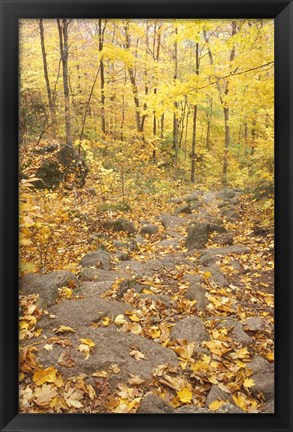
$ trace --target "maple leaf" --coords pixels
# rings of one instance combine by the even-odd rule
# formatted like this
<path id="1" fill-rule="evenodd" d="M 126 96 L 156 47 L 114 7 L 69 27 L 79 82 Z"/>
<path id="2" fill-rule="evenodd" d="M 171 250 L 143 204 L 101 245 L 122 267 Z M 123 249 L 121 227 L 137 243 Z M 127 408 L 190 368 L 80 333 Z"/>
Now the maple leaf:
<path id="1" fill-rule="evenodd" d="M 60 355 L 58 359 L 58 365 L 59 363 L 62 367 L 63 366 L 70 368 L 73 367 L 75 363 L 71 356 L 69 352 L 65 351 L 63 351 Z"/>
<path id="2" fill-rule="evenodd" d="M 181 402 L 187 404 L 191 403 L 193 395 L 192 396 L 192 391 L 185 387 L 176 393 Z"/>
<path id="3" fill-rule="evenodd" d="M 35 372 L 35 373 L 33 376 L 33 380 L 35 383 L 35 384 L 39 386 L 45 383 L 53 383 L 56 379 L 56 373 L 57 373 L 56 369 L 52 366 L 45 369 L 41 369 Z"/>
<path id="4" fill-rule="evenodd" d="M 84 397 L 84 393 L 81 390 L 72 388 L 71 387 L 66 391 L 64 393 L 64 398 L 66 403 L 68 407 L 81 408 L 83 407 L 83 405 L 81 401 Z"/>
<path id="5" fill-rule="evenodd" d="M 46 344 L 42 347 L 47 351 L 52 351 L 53 349 L 53 345 L 51 344 Z"/>
<path id="6" fill-rule="evenodd" d="M 221 400 L 216 400 L 212 402 L 211 402 L 209 406 L 209 409 L 213 411 L 215 411 L 219 409 L 220 407 L 226 403 L 228 402 Z"/>
<path id="7" fill-rule="evenodd" d="M 129 384 L 131 385 L 138 386 L 145 382 L 145 380 L 141 379 L 139 376 L 131 375 L 131 377 L 128 381 Z"/>
<path id="8" fill-rule="evenodd" d="M 254 386 L 255 385 L 255 381 L 254 380 L 250 378 L 246 378 L 244 381 L 243 386 L 246 388 L 250 388 Z"/>
<path id="9" fill-rule="evenodd" d="M 56 387 L 51 384 L 43 384 L 42 386 L 36 389 L 35 393 L 35 397 L 34 401 L 39 405 L 44 407 L 48 406 L 49 402 L 57 395 L 57 391 Z"/>

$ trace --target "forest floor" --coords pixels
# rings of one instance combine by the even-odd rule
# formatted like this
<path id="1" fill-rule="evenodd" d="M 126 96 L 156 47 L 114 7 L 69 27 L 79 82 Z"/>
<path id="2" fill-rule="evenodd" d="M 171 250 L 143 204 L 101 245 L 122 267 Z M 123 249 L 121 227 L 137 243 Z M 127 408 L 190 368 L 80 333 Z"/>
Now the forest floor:
<path id="1" fill-rule="evenodd" d="M 20 412 L 85 413 L 249 413 L 274 412 L 274 248 L 273 233 L 259 225 L 259 210 L 251 198 L 237 190 L 225 189 L 216 192 L 195 191 L 163 203 L 155 198 L 130 202 L 135 211 L 122 211 L 114 207 L 93 213 L 94 197 L 89 194 L 77 197 L 79 203 L 71 213 L 64 207 L 59 219 L 55 217 L 51 227 L 53 233 L 40 232 L 45 239 L 46 256 L 32 245 L 26 257 L 32 262 L 38 256 L 38 269 L 21 277 L 20 316 Z M 46 196 L 48 208 L 59 205 L 57 193 Z M 64 248 L 58 246 L 61 238 Z M 23 273 L 31 269 L 28 265 Z"/>

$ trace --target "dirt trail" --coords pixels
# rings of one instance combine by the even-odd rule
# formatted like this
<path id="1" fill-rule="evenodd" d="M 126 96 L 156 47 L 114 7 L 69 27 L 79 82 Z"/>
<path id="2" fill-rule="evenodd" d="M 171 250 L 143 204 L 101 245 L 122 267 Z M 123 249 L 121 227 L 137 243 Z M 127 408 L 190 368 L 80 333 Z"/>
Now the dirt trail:
<path id="1" fill-rule="evenodd" d="M 115 248 L 110 251 L 99 250 L 82 257 L 80 274 L 76 277 L 68 271 L 51 272 L 45 275 L 28 275 L 21 278 L 21 285 L 23 316 L 36 316 L 37 323 L 29 337 L 27 327 L 21 344 L 22 348 L 20 367 L 23 374 L 21 385 L 21 411 L 26 412 L 62 412 L 203 413 L 274 412 L 273 349 L 273 264 L 272 251 L 262 246 L 262 240 L 248 239 L 242 234 L 246 221 L 242 209 L 241 192 L 228 189 L 219 192 L 196 192 L 181 199 L 174 199 L 174 210 L 172 214 L 158 215 L 156 223 L 142 222 L 138 231 L 130 221 L 107 222 L 113 232 L 121 233 L 120 241 L 116 239 Z"/>

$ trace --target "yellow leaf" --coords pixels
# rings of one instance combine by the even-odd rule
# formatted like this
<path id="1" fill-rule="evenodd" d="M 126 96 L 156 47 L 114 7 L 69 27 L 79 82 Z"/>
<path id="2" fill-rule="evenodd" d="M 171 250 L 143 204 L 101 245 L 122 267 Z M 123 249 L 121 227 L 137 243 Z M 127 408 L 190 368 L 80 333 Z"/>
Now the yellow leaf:
<path id="1" fill-rule="evenodd" d="M 78 348 L 79 351 L 84 353 L 86 361 L 89 358 L 90 354 L 90 347 L 86 344 L 80 344 Z"/>
<path id="2" fill-rule="evenodd" d="M 192 399 L 192 390 L 191 392 L 188 388 L 184 387 L 184 388 L 177 392 L 177 394 L 179 398 L 182 403 L 191 403 Z"/>
<path id="3" fill-rule="evenodd" d="M 135 322 L 139 322 L 140 320 L 140 319 L 137 315 L 133 313 L 134 314 L 129 315 L 130 320 Z"/>
<path id="4" fill-rule="evenodd" d="M 52 351 L 53 349 L 53 345 L 51 344 L 46 344 L 42 347 L 47 351 Z"/>
<path id="5" fill-rule="evenodd" d="M 118 365 L 113 363 L 113 365 L 112 363 L 109 369 L 111 370 L 116 374 L 120 373 L 121 370 Z"/>
<path id="6" fill-rule="evenodd" d="M 43 384 L 42 386 L 36 389 L 35 394 L 35 401 L 38 405 L 42 406 L 46 406 L 57 394 L 57 390 L 54 386 L 47 384 Z"/>
<path id="7" fill-rule="evenodd" d="M 102 318 L 101 323 L 104 327 L 110 326 L 109 325 L 111 321 L 112 320 L 108 317 L 106 316 Z"/>
<path id="8" fill-rule="evenodd" d="M 114 320 L 114 323 L 117 325 L 122 325 L 126 323 L 127 322 L 123 314 L 119 314 L 119 316 L 118 314 Z"/>
<path id="9" fill-rule="evenodd" d="M 270 361 L 274 361 L 274 352 L 270 351 L 266 354 L 266 358 Z"/>
<path id="10" fill-rule="evenodd" d="M 243 386 L 246 388 L 250 388 L 254 386 L 255 385 L 255 381 L 253 379 L 249 378 L 248 378 L 244 380 Z"/>
<path id="11" fill-rule="evenodd" d="M 52 366 L 45 369 L 38 370 L 33 376 L 33 380 L 35 383 L 35 384 L 39 386 L 45 383 L 52 383 L 55 381 L 56 377 L 56 369 Z"/>
<path id="12" fill-rule="evenodd" d="M 83 397 L 83 393 L 81 390 L 72 388 L 69 388 L 69 390 L 65 392 L 64 393 L 64 398 L 68 407 L 80 408 L 84 405 L 80 402 Z"/>
<path id="13" fill-rule="evenodd" d="M 137 350 L 133 350 L 128 354 L 133 357 L 138 361 L 145 358 L 144 354 Z"/>
<path id="14" fill-rule="evenodd" d="M 85 339 L 81 338 L 80 340 L 82 343 L 87 345 L 91 348 L 92 348 L 96 345 L 95 344 L 91 339 Z"/>
<path id="15" fill-rule="evenodd" d="M 107 371 L 103 370 L 99 371 L 97 371 L 92 374 L 93 377 L 107 377 L 108 373 Z"/>
<path id="16" fill-rule="evenodd" d="M 216 400 L 210 403 L 212 404 L 209 405 L 209 409 L 213 411 L 214 411 L 218 410 L 221 406 L 225 404 L 226 402 L 222 400 Z"/>
<path id="17" fill-rule="evenodd" d="M 244 347 L 240 349 L 235 352 L 230 354 L 230 357 L 234 359 L 238 359 L 237 358 L 243 359 L 249 355 L 249 351 L 248 351 L 247 347 Z"/>
<path id="18" fill-rule="evenodd" d="M 53 332 L 57 334 L 70 333 L 75 333 L 75 330 L 68 326 L 61 326 L 57 329 L 53 329 Z"/>

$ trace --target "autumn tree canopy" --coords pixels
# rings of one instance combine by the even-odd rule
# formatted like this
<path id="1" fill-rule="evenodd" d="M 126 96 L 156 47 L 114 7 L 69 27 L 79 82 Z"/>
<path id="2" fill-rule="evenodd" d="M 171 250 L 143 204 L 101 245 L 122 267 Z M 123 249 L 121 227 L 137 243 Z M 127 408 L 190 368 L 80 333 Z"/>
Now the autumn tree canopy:
<path id="1" fill-rule="evenodd" d="M 120 164 L 132 154 L 132 163 L 154 165 L 179 172 L 188 181 L 216 185 L 224 181 L 242 186 L 257 180 L 271 178 L 273 167 L 274 114 L 273 109 L 274 61 L 273 22 L 269 20 L 124 20 L 106 19 L 86 20 L 22 20 L 20 28 L 20 94 L 21 98 L 20 133 L 21 145 L 33 140 L 37 142 L 53 138 L 78 148 L 88 160 L 112 159 L 112 155 L 121 153 Z"/>

